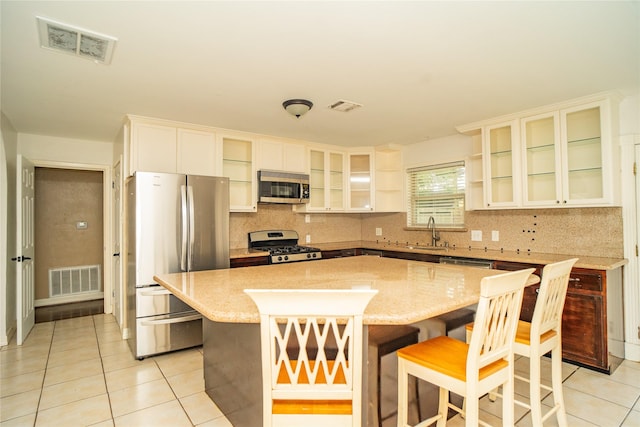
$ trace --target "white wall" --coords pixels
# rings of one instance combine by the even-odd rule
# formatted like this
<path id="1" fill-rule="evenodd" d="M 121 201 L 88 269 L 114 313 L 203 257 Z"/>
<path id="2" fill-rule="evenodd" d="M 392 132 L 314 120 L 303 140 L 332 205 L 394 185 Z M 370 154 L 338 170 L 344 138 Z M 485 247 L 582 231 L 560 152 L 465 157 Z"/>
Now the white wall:
<path id="1" fill-rule="evenodd" d="M 70 163 L 102 165 L 106 165 L 110 167 L 113 165 L 113 143 L 87 140 L 78 140 L 66 138 L 40 135 L 26 134 L 18 134 L 18 153 L 33 161 L 46 161 Z"/>
<path id="2" fill-rule="evenodd" d="M 459 134 L 449 136 L 426 141 L 409 145 L 403 147 L 403 159 L 405 159 L 404 167 L 410 167 L 422 165 L 431 165 L 463 160 L 472 154 L 472 140 L 470 136 Z"/>

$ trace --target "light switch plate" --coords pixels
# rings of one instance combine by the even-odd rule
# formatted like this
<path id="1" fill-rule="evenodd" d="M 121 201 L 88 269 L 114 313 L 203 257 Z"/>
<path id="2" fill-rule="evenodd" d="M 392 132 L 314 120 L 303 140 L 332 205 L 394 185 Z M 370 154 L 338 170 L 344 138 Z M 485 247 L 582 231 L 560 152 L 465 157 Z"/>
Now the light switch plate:
<path id="1" fill-rule="evenodd" d="M 471 233 L 471 240 L 474 241 L 482 241 L 482 231 L 480 230 L 472 230 Z"/>
<path id="2" fill-rule="evenodd" d="M 495 230 L 493 230 L 492 233 L 492 241 L 497 242 L 499 241 L 499 231 Z"/>
<path id="3" fill-rule="evenodd" d="M 382 236 L 382 228 L 378 227 L 375 230 L 376 236 Z"/>
<path id="4" fill-rule="evenodd" d="M 310 243 L 311 243 L 311 238 L 310 234 L 306 234 L 305 241 L 307 244 Z"/>

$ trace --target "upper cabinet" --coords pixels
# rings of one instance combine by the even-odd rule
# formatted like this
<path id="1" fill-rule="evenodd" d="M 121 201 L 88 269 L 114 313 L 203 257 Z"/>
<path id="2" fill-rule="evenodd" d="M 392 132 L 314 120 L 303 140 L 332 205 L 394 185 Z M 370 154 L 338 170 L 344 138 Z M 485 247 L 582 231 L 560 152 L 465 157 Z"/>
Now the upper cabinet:
<path id="1" fill-rule="evenodd" d="M 373 175 L 373 156 L 372 152 L 358 152 L 356 153 L 349 153 L 348 160 L 348 210 L 353 211 L 365 211 L 369 212 L 374 210 Z"/>
<path id="2" fill-rule="evenodd" d="M 402 151 L 399 146 L 391 145 L 375 147 L 375 180 L 374 185 L 375 193 L 375 212 L 400 212 L 405 211 L 404 183 L 405 177 L 403 172 L 402 159 Z"/>
<path id="3" fill-rule="evenodd" d="M 310 148 L 308 152 L 309 164 L 310 190 L 310 202 L 303 205 L 296 205 L 295 210 L 299 212 L 345 212 L 345 188 L 346 170 L 345 153 L 337 150 L 328 150 L 316 148 Z"/>
<path id="4" fill-rule="evenodd" d="M 264 169 L 291 172 L 306 173 L 307 169 L 307 149 L 305 145 L 300 144 L 276 141 L 263 139 L 259 141 L 257 150 L 258 154 L 257 169 L 259 170 Z"/>
<path id="5" fill-rule="evenodd" d="M 520 201 L 519 185 L 520 181 L 519 172 L 519 130 L 516 122 L 511 121 L 488 126 L 483 129 L 484 140 L 483 144 L 485 180 L 485 203 L 488 208 L 515 207 L 519 205 Z"/>
<path id="6" fill-rule="evenodd" d="M 242 136 L 232 135 L 220 135 L 219 140 L 222 147 L 222 175 L 229 178 L 230 184 L 230 210 L 233 212 L 255 212 L 257 209 L 257 172 L 255 164 L 255 142 L 251 139 Z"/>
<path id="7" fill-rule="evenodd" d="M 171 122 L 134 116 L 129 116 L 126 126 L 128 136 L 125 140 L 126 147 L 124 152 L 128 154 L 129 176 L 138 171 L 196 174 L 214 176 L 218 171 L 218 164 L 219 154 L 214 132 L 194 127 L 181 127 Z"/>
<path id="8" fill-rule="evenodd" d="M 480 131 L 482 138 L 483 180 L 483 209 L 492 209 L 526 207 L 568 207 L 613 206 L 619 204 L 619 196 L 614 185 L 615 173 L 619 164 L 619 155 L 612 141 L 614 117 L 612 100 L 609 96 L 599 95 L 504 117 L 501 121 L 495 120 L 463 126 L 457 129 L 476 138 Z M 475 202 L 474 209 L 481 209 Z"/>

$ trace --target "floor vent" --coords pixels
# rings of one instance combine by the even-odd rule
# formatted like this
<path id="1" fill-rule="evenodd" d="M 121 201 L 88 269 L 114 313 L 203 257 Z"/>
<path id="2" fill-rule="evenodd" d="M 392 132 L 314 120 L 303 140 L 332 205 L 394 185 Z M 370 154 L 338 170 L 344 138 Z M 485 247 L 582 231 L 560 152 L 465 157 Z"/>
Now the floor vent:
<path id="1" fill-rule="evenodd" d="M 68 267 L 53 269 L 49 269 L 49 287 L 50 297 L 56 297 L 80 294 L 83 293 L 101 291 L 101 265 L 92 265 L 87 266 Z"/>

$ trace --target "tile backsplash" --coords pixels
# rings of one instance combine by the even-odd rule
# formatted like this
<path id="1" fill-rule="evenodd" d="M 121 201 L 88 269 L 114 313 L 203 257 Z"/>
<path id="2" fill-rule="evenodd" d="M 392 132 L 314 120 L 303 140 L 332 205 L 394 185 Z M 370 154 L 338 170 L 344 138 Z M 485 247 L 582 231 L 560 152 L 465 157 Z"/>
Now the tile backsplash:
<path id="1" fill-rule="evenodd" d="M 440 231 L 440 243 L 465 247 L 528 251 L 534 252 L 623 258 L 623 232 L 621 208 L 565 208 L 559 209 L 498 210 L 494 211 L 466 211 L 467 231 Z M 230 219 L 230 247 L 234 249 L 247 248 L 247 232 L 268 229 L 294 229 L 300 234 L 300 244 L 305 244 L 307 235 L 311 239 L 309 244 L 359 240 L 374 241 L 384 241 L 425 245 L 430 243 L 430 232 L 424 231 L 406 230 L 406 213 L 301 214 L 294 212 L 290 205 L 260 204 L 256 213 L 232 213 Z M 482 231 L 482 241 L 471 241 L 471 230 Z M 497 231 L 499 240 L 492 242 L 492 231 Z M 382 229 L 382 236 L 376 236 L 376 228 Z"/>

